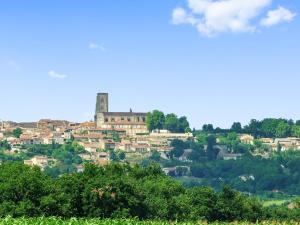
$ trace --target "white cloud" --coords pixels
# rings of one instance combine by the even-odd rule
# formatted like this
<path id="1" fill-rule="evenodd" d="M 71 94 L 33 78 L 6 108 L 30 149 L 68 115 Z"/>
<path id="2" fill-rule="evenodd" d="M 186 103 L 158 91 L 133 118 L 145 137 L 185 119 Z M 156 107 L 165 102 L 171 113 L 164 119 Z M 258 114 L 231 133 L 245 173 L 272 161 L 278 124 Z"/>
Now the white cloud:
<path id="1" fill-rule="evenodd" d="M 58 73 L 53 70 L 50 70 L 48 73 L 49 76 L 53 78 L 62 79 L 66 78 L 67 76 L 68 75 Z"/>
<path id="2" fill-rule="evenodd" d="M 100 51 L 105 51 L 105 48 L 103 46 L 98 44 L 94 42 L 90 42 L 89 45 L 89 49 L 93 50 L 98 49 L 102 50 Z"/>
<path id="3" fill-rule="evenodd" d="M 286 9 L 283 7 L 279 6 L 278 9 L 269 11 L 266 18 L 263 18 L 261 21 L 261 25 L 263 26 L 267 26 L 267 27 L 276 25 L 283 22 L 291 22 L 294 18 L 296 15 L 296 14 L 291 12 L 290 10 Z"/>
<path id="4" fill-rule="evenodd" d="M 180 7 L 173 9 L 172 20 L 173 24 L 177 25 L 182 24 L 187 24 L 191 25 L 197 29 L 201 34 L 208 36 L 212 36 L 219 33 L 226 32 L 231 32 L 235 33 L 240 32 L 252 32 L 256 30 L 258 24 L 256 24 L 258 18 L 262 13 L 265 10 L 272 4 L 272 0 L 188 0 L 188 10 Z"/>
<path id="5" fill-rule="evenodd" d="M 172 21 L 175 25 L 177 25 L 181 24 L 186 23 L 193 25 L 194 25 L 198 22 L 196 18 L 195 19 L 193 15 L 187 15 L 186 11 L 182 8 L 177 8 L 173 10 Z"/>

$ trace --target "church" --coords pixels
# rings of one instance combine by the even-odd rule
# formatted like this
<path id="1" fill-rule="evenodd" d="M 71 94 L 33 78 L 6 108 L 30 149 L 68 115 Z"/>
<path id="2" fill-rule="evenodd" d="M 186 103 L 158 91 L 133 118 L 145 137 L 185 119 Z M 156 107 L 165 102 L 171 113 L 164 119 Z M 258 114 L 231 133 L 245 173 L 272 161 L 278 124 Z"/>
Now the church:
<path id="1" fill-rule="evenodd" d="M 125 130 L 127 135 L 135 135 L 141 133 L 148 133 L 148 131 L 146 123 L 146 119 L 147 113 L 142 113 L 132 112 L 132 109 L 128 112 L 109 112 L 109 98 L 108 93 L 97 93 L 95 118 L 96 127 L 102 129 L 106 129 Z"/>

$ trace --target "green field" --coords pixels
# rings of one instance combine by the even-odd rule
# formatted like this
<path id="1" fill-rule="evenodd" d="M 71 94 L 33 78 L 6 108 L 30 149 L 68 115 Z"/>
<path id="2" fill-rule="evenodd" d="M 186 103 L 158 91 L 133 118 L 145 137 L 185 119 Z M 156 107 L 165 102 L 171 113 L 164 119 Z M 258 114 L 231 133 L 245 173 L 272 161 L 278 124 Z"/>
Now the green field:
<path id="1" fill-rule="evenodd" d="M 125 220 L 118 220 L 110 219 L 106 220 L 92 219 L 78 219 L 74 218 L 66 220 L 61 219 L 53 217 L 47 218 L 20 218 L 16 219 L 9 217 L 0 219 L 0 224 L 3 225 L 60 225 L 167 225 L 171 224 L 186 225 L 204 225 L 208 223 L 204 222 L 185 222 L 181 223 L 171 222 L 149 221 Z M 255 224 L 270 225 L 280 224 L 287 225 L 291 225 L 300 224 L 300 223 L 296 222 L 283 222 L 268 221 L 264 222 L 259 222 Z M 217 223 L 210 223 L 213 225 L 224 225 L 228 224 L 243 225 L 249 225 L 253 223 L 241 222 L 225 223 L 221 223 L 215 222 Z"/>
<path id="2" fill-rule="evenodd" d="M 267 200 L 263 202 L 263 205 L 266 207 L 274 205 L 279 206 L 284 204 L 288 202 L 290 202 L 290 200 L 278 200 L 274 199 L 276 200 Z"/>

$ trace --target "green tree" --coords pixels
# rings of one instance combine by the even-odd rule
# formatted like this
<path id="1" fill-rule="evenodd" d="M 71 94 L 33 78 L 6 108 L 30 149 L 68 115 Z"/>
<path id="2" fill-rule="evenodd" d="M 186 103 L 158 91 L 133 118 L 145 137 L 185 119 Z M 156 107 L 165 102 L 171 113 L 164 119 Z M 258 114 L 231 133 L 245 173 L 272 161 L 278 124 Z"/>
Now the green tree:
<path id="1" fill-rule="evenodd" d="M 207 138 L 206 143 L 207 141 L 207 151 L 206 149 L 208 159 L 211 160 L 215 160 L 217 157 L 219 151 L 215 148 L 216 142 L 216 137 L 213 135 L 209 135 Z"/>
<path id="2" fill-rule="evenodd" d="M 148 113 L 146 118 L 146 122 L 148 130 L 151 131 L 157 129 L 163 129 L 165 121 L 165 118 L 164 113 L 158 110 L 154 110 L 154 111 Z"/>
<path id="3" fill-rule="evenodd" d="M 282 121 L 280 122 L 279 122 L 276 128 L 276 137 L 278 137 L 282 138 L 287 137 L 291 135 L 291 126 L 287 123 Z"/>
<path id="4" fill-rule="evenodd" d="M 198 162 L 202 160 L 205 156 L 205 153 L 203 149 L 202 150 L 196 149 L 198 150 L 194 149 L 193 149 L 191 153 L 187 156 L 188 159 L 194 162 Z"/>
<path id="5" fill-rule="evenodd" d="M 21 128 L 17 128 L 13 130 L 13 136 L 17 138 L 21 138 L 20 137 L 22 133 L 22 129 Z"/>
<path id="6" fill-rule="evenodd" d="M 187 195 L 190 200 L 189 206 L 190 204 L 191 208 L 191 211 L 189 215 L 189 219 L 194 220 L 205 220 L 211 221 L 215 220 L 215 215 L 216 213 L 214 209 L 218 199 L 217 195 L 213 189 L 208 187 L 195 187 L 197 188 L 192 188 L 187 191 Z"/>
<path id="7" fill-rule="evenodd" d="M 113 150 L 110 150 L 109 152 L 109 156 L 110 160 L 114 162 L 118 162 L 120 160 L 118 154 L 115 154 L 117 153 Z"/>
<path id="8" fill-rule="evenodd" d="M 172 139 L 170 146 L 173 147 L 173 150 L 169 151 L 171 152 L 169 153 L 172 158 L 174 157 L 178 157 L 177 158 L 181 156 L 184 152 L 184 150 L 189 148 L 190 147 L 188 143 L 178 139 L 174 139 L 173 141 Z"/>
<path id="9" fill-rule="evenodd" d="M 204 124 L 202 128 L 202 130 L 203 132 L 212 133 L 214 132 L 214 128 L 212 124 Z"/>
<path id="10" fill-rule="evenodd" d="M 263 144 L 260 140 L 256 139 L 253 141 L 254 146 L 258 149 L 262 147 Z"/>
<path id="11" fill-rule="evenodd" d="M 231 131 L 238 133 L 241 133 L 242 131 L 242 126 L 240 122 L 234 122 L 231 127 Z"/>
<path id="12" fill-rule="evenodd" d="M 112 135 L 114 142 L 121 142 L 121 139 L 118 132 L 114 131 Z"/>
<path id="13" fill-rule="evenodd" d="M 41 215 L 40 207 L 41 203 L 43 197 L 49 194 L 49 178 L 44 174 L 37 167 L 31 168 L 28 166 L 23 165 L 23 163 L 5 163 L 0 166 L 0 217 L 3 217 L 9 215 L 16 217 L 26 216 L 31 217 Z"/>
<path id="14" fill-rule="evenodd" d="M 204 145 L 206 144 L 207 139 L 208 135 L 205 133 L 200 133 L 198 134 L 197 134 L 196 138 L 199 144 Z"/>
<path id="15" fill-rule="evenodd" d="M 184 117 L 180 117 L 178 123 L 179 123 L 178 126 L 178 132 L 180 133 L 184 133 L 184 132 L 192 130 L 190 128 L 190 127 L 189 123 L 187 119 L 187 117 L 183 116 Z"/>
<path id="16" fill-rule="evenodd" d="M 158 151 L 155 151 L 151 152 L 151 154 L 149 158 L 150 159 L 154 161 L 159 162 L 161 157 L 160 153 Z"/>
<path id="17" fill-rule="evenodd" d="M 11 145 L 6 141 L 8 140 L 3 140 L 5 141 L 0 141 L 0 150 L 11 150 Z"/>
<path id="18" fill-rule="evenodd" d="M 267 118 L 262 121 L 261 131 L 265 137 L 273 138 L 277 136 L 277 127 L 280 125 L 281 128 L 283 125 L 283 123 L 287 124 L 287 120 L 281 119 Z M 279 133 L 280 135 L 280 132 Z"/>
<path id="19" fill-rule="evenodd" d="M 118 156 L 120 160 L 125 160 L 126 156 L 127 155 L 123 152 L 120 152 Z"/>
<path id="20" fill-rule="evenodd" d="M 299 139 L 300 135 L 300 125 L 296 125 L 292 127 L 292 134 L 294 137 L 298 137 Z"/>
<path id="21" fill-rule="evenodd" d="M 281 152 L 282 149 L 282 145 L 279 143 L 277 143 L 277 152 Z"/>
<path id="22" fill-rule="evenodd" d="M 169 132 L 173 132 L 175 133 L 179 131 L 179 122 L 178 118 L 175 114 L 171 113 L 173 114 L 167 114 L 165 118 L 164 129 L 171 131 Z"/>
<path id="23" fill-rule="evenodd" d="M 247 126 L 245 126 L 244 130 L 248 133 L 255 137 L 256 138 L 260 136 L 261 136 L 261 122 L 257 120 L 254 119 L 253 118 Z"/>

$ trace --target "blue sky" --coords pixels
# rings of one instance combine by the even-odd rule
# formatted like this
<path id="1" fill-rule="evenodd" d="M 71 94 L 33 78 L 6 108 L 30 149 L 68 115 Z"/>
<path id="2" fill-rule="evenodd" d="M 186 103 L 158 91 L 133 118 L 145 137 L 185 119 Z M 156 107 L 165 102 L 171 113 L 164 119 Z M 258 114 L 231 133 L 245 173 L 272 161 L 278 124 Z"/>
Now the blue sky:
<path id="1" fill-rule="evenodd" d="M 73 121 L 84 121 L 92 119 L 95 108 L 96 92 L 101 91 L 110 93 L 110 111 L 127 111 L 131 108 L 135 111 L 147 111 L 155 109 L 187 116 L 193 127 L 200 128 L 203 123 L 212 123 L 217 126 L 228 127 L 235 121 L 240 121 L 244 124 L 252 118 L 281 117 L 300 119 L 299 92 L 300 76 L 300 24 L 299 20 L 300 2 L 293 0 L 254 0 L 255 4 L 240 4 L 241 0 L 210 1 L 206 0 L 155 0 L 99 1 L 95 0 L 81 1 L 67 0 L 33 1 L 2 0 L 0 4 L 0 97 L 1 101 L 0 119 L 19 121 L 35 121 L 41 118 L 66 119 Z"/>

